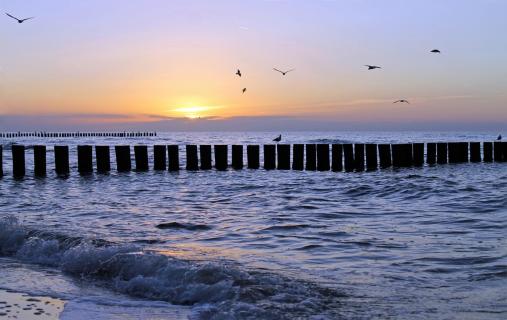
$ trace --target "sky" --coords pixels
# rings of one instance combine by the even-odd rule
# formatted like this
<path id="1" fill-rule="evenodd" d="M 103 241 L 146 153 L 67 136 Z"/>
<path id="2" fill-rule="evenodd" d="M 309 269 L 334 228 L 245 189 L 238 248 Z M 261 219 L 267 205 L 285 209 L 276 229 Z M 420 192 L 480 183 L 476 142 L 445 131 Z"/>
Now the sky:
<path id="1" fill-rule="evenodd" d="M 388 129 L 453 130 L 482 129 L 503 130 L 507 123 L 507 45 L 507 0 L 257 0 L 95 0 L 79 1 L 57 0 L 2 0 L 0 9 L 20 18 L 36 16 L 22 25 L 2 13 L 0 20 L 0 130 L 151 129 L 162 131 L 180 130 L 252 130 L 289 129 L 293 130 Z M 272 69 L 296 69 L 284 76 Z M 377 65 L 383 69 L 367 71 L 366 64 Z M 408 99 L 410 104 L 392 103 L 399 99 Z M 430 54 L 431 49 L 440 49 L 442 54 Z M 235 75 L 237 68 L 244 74 L 241 78 Z"/>

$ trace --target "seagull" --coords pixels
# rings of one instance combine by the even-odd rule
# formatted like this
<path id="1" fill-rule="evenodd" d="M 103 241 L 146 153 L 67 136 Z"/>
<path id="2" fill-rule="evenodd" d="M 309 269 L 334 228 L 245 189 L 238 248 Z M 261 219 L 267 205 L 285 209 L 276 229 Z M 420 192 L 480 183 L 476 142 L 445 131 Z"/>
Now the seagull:
<path id="1" fill-rule="evenodd" d="M 434 53 L 441 53 L 441 51 L 437 49 L 433 49 L 435 50 L 432 50 L 429 52 Z"/>
<path id="2" fill-rule="evenodd" d="M 410 102 L 409 101 L 404 99 L 401 99 L 396 101 L 392 102 L 394 103 L 405 103 L 410 104 Z"/>
<path id="3" fill-rule="evenodd" d="M 237 74 L 240 78 L 242 75 L 242 74 L 240 70 L 238 69 L 236 73 L 236 76 Z"/>
<path id="4" fill-rule="evenodd" d="M 293 71 L 296 69 L 291 69 L 287 71 L 282 71 L 278 69 L 274 68 L 272 69 L 278 72 L 279 72 L 284 76 L 289 72 Z"/>
<path id="5" fill-rule="evenodd" d="M 364 65 L 369 68 L 368 69 L 368 70 L 381 69 L 381 67 L 373 65 Z"/>
<path id="6" fill-rule="evenodd" d="M 500 134 L 497 138 L 498 141 L 502 140 L 502 135 Z"/>
<path id="7" fill-rule="evenodd" d="M 278 143 L 279 142 L 283 139 L 282 138 L 281 133 L 277 138 L 273 139 L 273 141 Z"/>
<path id="8" fill-rule="evenodd" d="M 12 18 L 16 20 L 17 20 L 17 22 L 21 24 L 22 23 L 26 21 L 34 18 L 35 17 L 31 17 L 23 19 L 19 19 L 13 16 L 8 13 L 5 13 L 7 16 Z"/>
<path id="9" fill-rule="evenodd" d="M 247 88 L 243 88 L 242 91 L 243 95 L 247 90 Z"/>

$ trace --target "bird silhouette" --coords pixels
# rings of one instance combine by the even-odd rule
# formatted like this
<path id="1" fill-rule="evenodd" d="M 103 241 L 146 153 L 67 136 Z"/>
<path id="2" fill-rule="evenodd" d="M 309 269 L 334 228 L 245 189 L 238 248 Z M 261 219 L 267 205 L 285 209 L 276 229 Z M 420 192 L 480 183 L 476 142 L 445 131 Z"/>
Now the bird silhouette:
<path id="1" fill-rule="evenodd" d="M 272 69 L 280 73 L 284 76 L 289 72 L 293 71 L 296 69 L 291 69 L 287 71 L 282 71 L 278 69 L 274 68 Z"/>
<path id="2" fill-rule="evenodd" d="M 243 95 L 247 90 L 247 88 L 243 88 L 242 91 Z"/>
<path id="3" fill-rule="evenodd" d="M 410 102 L 409 101 L 404 99 L 401 99 L 396 101 L 392 102 L 394 103 L 405 103 L 410 104 Z"/>
<path id="4" fill-rule="evenodd" d="M 242 74 L 240 70 L 238 69 L 236 73 L 236 76 L 237 74 L 240 78 L 242 75 Z"/>
<path id="5" fill-rule="evenodd" d="M 498 141 L 502 140 L 502 135 L 500 134 L 497 138 Z"/>
<path id="6" fill-rule="evenodd" d="M 282 140 L 282 135 L 280 134 L 277 138 L 273 139 L 273 141 L 278 143 L 279 142 Z"/>
<path id="7" fill-rule="evenodd" d="M 364 65 L 369 68 L 368 69 L 368 70 L 381 69 L 381 67 L 373 65 Z"/>
<path id="8" fill-rule="evenodd" d="M 435 50 L 432 50 L 429 52 L 434 53 L 441 53 L 441 51 L 437 49 L 433 49 Z"/>
<path id="9" fill-rule="evenodd" d="M 20 22 L 20 24 L 26 21 L 35 18 L 33 17 L 26 18 L 22 19 L 19 19 L 13 16 L 8 13 L 4 13 L 9 17 L 15 19 L 19 24 Z"/>

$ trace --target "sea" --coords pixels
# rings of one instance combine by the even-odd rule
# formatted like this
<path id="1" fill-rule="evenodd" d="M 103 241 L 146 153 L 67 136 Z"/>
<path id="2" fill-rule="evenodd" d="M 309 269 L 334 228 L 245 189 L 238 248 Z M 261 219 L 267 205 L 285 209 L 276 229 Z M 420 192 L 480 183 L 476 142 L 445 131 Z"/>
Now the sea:
<path id="1" fill-rule="evenodd" d="M 59 319 L 303 319 L 507 319 L 507 163 L 467 163 L 362 172 L 336 172 L 253 170 L 154 172 L 116 173 L 114 153 L 111 149 L 112 169 L 111 173 L 80 176 L 77 172 L 76 145 L 149 145 L 162 144 L 180 144 L 180 161 L 183 168 L 186 144 L 266 144 L 281 133 L 283 143 L 386 143 L 460 141 L 493 141 L 499 132 L 213 132 L 183 133 L 159 132 L 156 137 L 120 138 L 30 138 L 2 139 L 4 176 L 0 180 L 0 290 L 60 299 L 66 303 Z M 26 145 L 27 174 L 22 180 L 12 178 L 11 143 Z M 71 173 L 68 177 L 57 177 L 54 171 L 53 145 L 69 145 Z M 48 177 L 33 177 L 33 151 L 30 147 L 37 144 L 48 145 Z"/>

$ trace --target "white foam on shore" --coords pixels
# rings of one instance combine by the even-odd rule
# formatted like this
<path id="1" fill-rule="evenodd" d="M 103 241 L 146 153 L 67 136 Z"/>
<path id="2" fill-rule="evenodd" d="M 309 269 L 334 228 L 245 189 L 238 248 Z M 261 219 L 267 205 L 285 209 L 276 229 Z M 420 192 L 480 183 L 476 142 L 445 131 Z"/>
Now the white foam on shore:
<path id="1" fill-rule="evenodd" d="M 324 316 L 336 309 L 340 295 L 335 291 L 304 282 L 268 273 L 249 272 L 238 267 L 219 262 L 198 263 L 170 257 L 153 252 L 146 252 L 135 246 L 109 245 L 98 245 L 94 242 L 83 239 L 79 240 L 59 234 L 29 230 L 21 225 L 12 217 L 0 218 L 0 255 L 9 256 L 27 263 L 49 266 L 70 275 L 98 283 L 117 292 L 136 298 L 146 299 L 148 304 L 158 301 L 164 301 L 175 305 L 192 307 L 192 313 L 189 317 L 193 319 L 252 319 L 256 318 L 271 319 L 283 319 L 280 314 L 287 315 L 287 318 L 309 318 L 313 316 Z M 83 302 L 70 302 L 65 315 L 98 311 L 96 315 L 88 317 L 96 319 L 101 312 L 115 314 L 123 308 L 115 303 L 105 304 L 90 300 Z"/>

